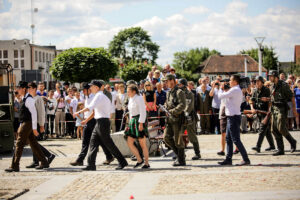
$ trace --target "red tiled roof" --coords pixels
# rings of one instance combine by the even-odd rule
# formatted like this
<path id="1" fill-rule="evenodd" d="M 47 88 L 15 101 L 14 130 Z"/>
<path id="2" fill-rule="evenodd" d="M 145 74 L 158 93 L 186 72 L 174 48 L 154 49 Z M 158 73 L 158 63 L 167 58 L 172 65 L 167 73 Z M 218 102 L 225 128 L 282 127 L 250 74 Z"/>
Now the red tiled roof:
<path id="1" fill-rule="evenodd" d="M 245 69 L 244 62 L 245 55 L 213 55 L 203 62 L 202 66 L 204 66 L 202 72 L 203 73 L 229 73 L 244 72 Z M 251 57 L 247 55 L 246 56 L 248 61 L 247 64 L 247 68 L 248 72 L 258 72 L 258 63 Z M 262 70 L 263 72 L 267 72 L 266 68 L 263 67 Z"/>

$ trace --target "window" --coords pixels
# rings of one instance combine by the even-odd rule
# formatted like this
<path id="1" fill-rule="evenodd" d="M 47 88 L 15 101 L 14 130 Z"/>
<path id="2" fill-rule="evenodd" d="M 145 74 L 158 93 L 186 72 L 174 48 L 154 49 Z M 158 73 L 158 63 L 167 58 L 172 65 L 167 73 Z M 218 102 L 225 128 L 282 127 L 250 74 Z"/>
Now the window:
<path id="1" fill-rule="evenodd" d="M 8 58 L 8 51 L 7 50 L 3 50 L 3 58 Z"/>
<path id="2" fill-rule="evenodd" d="M 43 51 L 43 62 L 45 62 L 45 53 Z"/>
<path id="3" fill-rule="evenodd" d="M 38 59 L 38 54 L 36 50 L 35 52 L 35 60 L 37 63 Z"/>
<path id="4" fill-rule="evenodd" d="M 14 68 L 19 68 L 19 64 L 18 66 L 19 63 L 18 60 L 14 60 Z"/>
<path id="5" fill-rule="evenodd" d="M 0 50 L 0 63 L 4 64 L 8 64 L 8 53 L 7 52 L 9 51 L 5 50 Z"/>
<path id="6" fill-rule="evenodd" d="M 41 52 L 39 52 L 39 62 L 41 62 L 42 61 L 41 56 Z"/>
<path id="7" fill-rule="evenodd" d="M 14 50 L 14 58 L 18 58 L 18 50 Z"/>
<path id="8" fill-rule="evenodd" d="M 21 58 L 24 58 L 24 50 L 21 50 L 21 54 L 20 52 L 21 55 Z"/>
<path id="9" fill-rule="evenodd" d="M 2 59 L 2 50 L 0 50 L 0 59 Z"/>
<path id="10" fill-rule="evenodd" d="M 3 63 L 4 64 L 8 64 L 8 60 L 4 60 Z"/>
<path id="11" fill-rule="evenodd" d="M 21 68 L 24 68 L 25 67 L 25 63 L 23 58 L 21 61 Z"/>

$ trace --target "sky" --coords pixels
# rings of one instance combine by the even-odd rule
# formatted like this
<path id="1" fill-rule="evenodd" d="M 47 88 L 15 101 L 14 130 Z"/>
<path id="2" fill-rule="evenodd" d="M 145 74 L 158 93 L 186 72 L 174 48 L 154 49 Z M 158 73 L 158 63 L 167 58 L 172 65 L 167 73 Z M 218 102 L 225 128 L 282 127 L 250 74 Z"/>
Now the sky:
<path id="1" fill-rule="evenodd" d="M 35 32 L 34 36 L 35 44 L 44 45 L 56 45 L 57 49 L 66 49 L 74 47 L 108 47 L 108 44 L 119 31 L 129 27 L 140 26 L 149 33 L 153 41 L 160 46 L 157 63 L 161 65 L 172 64 L 173 56 L 175 52 L 188 50 L 192 48 L 205 47 L 218 50 L 223 55 L 237 54 L 240 50 L 258 47 L 254 38 L 260 36 L 266 37 L 263 44 L 273 46 L 281 62 L 289 62 L 294 60 L 294 46 L 300 43 L 300 0 L 294 0 L 200 0 L 53 0 L 49 1 L 41 0 L 33 0 L 33 7 L 39 10 L 34 15 Z M 31 38 L 31 0 L 0 0 L 0 40 Z"/>

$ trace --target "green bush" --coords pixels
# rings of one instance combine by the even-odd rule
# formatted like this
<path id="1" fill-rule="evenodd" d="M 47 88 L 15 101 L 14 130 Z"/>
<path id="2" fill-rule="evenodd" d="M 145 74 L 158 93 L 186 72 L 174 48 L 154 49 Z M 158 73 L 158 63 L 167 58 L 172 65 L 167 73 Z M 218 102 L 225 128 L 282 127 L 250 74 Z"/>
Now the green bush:
<path id="1" fill-rule="evenodd" d="M 121 67 L 120 74 L 121 78 L 125 81 L 132 80 L 139 81 L 146 78 L 148 74 L 149 71 L 151 71 L 151 66 L 143 63 L 139 63 L 135 61 L 130 61 L 129 63 L 122 68 Z"/>

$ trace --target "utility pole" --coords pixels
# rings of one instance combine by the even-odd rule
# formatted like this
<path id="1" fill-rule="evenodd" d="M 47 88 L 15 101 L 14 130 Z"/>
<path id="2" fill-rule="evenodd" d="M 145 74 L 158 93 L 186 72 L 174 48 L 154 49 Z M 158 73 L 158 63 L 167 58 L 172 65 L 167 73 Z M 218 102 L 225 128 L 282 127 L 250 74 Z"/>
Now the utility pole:
<path id="1" fill-rule="evenodd" d="M 259 67 L 259 76 L 262 76 L 262 54 L 263 48 L 262 44 L 265 38 L 266 37 L 256 37 L 254 38 L 258 45 L 258 51 Z"/>
<path id="2" fill-rule="evenodd" d="M 242 54 L 240 55 L 244 56 L 244 63 L 245 77 L 249 76 L 247 74 L 248 69 L 247 71 L 247 65 L 248 61 L 247 58 L 248 54 Z"/>

